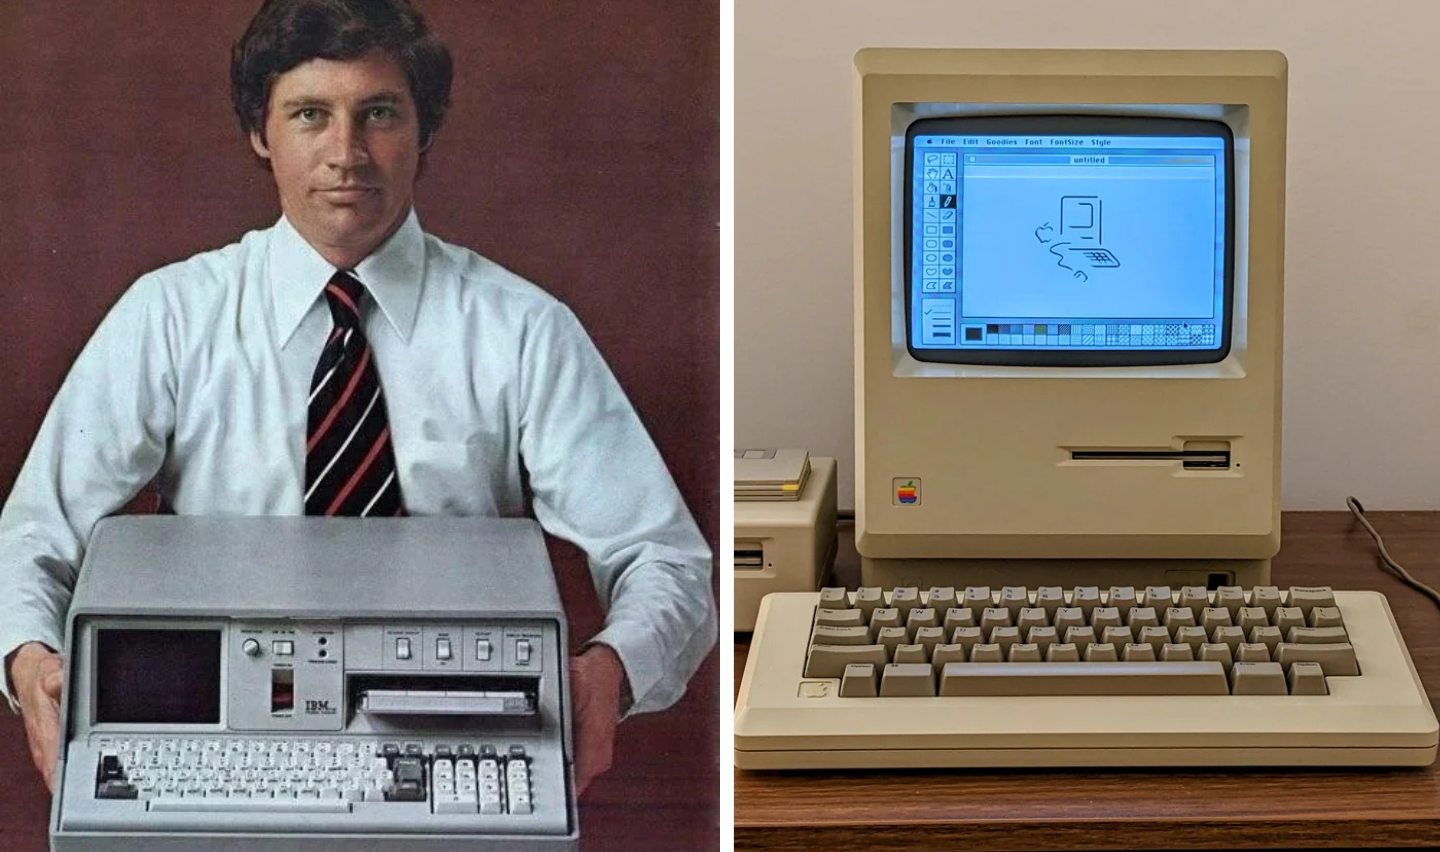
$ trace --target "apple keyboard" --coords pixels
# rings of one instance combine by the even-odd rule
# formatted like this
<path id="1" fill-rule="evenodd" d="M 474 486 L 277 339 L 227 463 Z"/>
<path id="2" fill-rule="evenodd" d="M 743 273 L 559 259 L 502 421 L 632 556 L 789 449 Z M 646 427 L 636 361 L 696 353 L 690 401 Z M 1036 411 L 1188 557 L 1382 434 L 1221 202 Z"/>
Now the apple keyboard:
<path id="1" fill-rule="evenodd" d="M 762 602 L 738 698 L 734 730 L 734 762 L 743 769 L 954 767 L 1341 765 L 1427 765 L 1435 761 L 1439 726 L 1384 595 L 1319 587 L 1110 587 L 859 588 L 770 594 Z"/>

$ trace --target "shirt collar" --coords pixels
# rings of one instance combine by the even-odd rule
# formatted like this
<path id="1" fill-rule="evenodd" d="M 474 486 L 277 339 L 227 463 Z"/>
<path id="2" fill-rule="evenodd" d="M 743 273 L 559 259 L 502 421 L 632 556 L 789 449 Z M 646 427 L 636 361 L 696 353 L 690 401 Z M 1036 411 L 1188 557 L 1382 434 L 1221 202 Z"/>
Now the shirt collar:
<path id="1" fill-rule="evenodd" d="M 375 303 L 402 340 L 408 341 L 413 328 L 421 291 L 424 268 L 424 236 L 412 207 L 399 229 L 351 271 L 370 293 Z M 308 244 L 283 215 L 273 230 L 267 257 L 269 285 L 273 315 L 278 342 L 283 349 L 337 270 Z"/>

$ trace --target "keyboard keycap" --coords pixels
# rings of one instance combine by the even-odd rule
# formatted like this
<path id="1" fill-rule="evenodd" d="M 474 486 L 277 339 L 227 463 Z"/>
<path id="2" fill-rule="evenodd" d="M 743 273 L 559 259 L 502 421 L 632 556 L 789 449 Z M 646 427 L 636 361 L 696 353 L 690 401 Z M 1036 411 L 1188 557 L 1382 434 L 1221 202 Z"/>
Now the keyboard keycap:
<path id="1" fill-rule="evenodd" d="M 965 646 L 957 644 L 943 644 L 935 647 L 932 654 L 932 666 L 938 676 L 944 665 L 952 662 L 959 663 L 966 661 L 967 655 Z"/>
<path id="2" fill-rule="evenodd" d="M 943 626 L 948 636 L 957 627 L 972 627 L 976 626 L 974 610 L 967 607 L 953 607 L 946 610 Z"/>
<path id="3" fill-rule="evenodd" d="M 956 589 L 952 587 L 931 587 L 925 597 L 925 605 L 941 613 L 957 605 Z"/>
<path id="4" fill-rule="evenodd" d="M 884 667 L 880 685 L 880 697 L 926 697 L 935 695 L 934 671 L 928 663 L 921 664 L 890 664 Z"/>
<path id="5" fill-rule="evenodd" d="M 1235 662 L 1230 674 L 1231 690 L 1232 695 L 1288 695 L 1288 687 L 1284 673 L 1280 664 L 1272 662 Z"/>
<path id="6" fill-rule="evenodd" d="M 1089 663 L 1051 663 L 1040 665 L 1020 663 L 1002 663 L 980 667 L 961 664 L 947 665 L 942 672 L 940 690 L 941 696 L 964 695 L 980 696 L 1051 695 L 1221 695 L 1229 693 L 1223 668 L 1217 663 Z"/>
<path id="7" fill-rule="evenodd" d="M 1031 643 L 1018 643 L 1011 646 L 1008 653 L 1008 662 L 1015 663 L 1040 663 L 1043 659 L 1042 653 L 1038 645 Z"/>
<path id="8" fill-rule="evenodd" d="M 1004 653 L 999 645 L 988 643 L 974 645 L 970 650 L 970 663 L 1004 663 Z"/>
<path id="9" fill-rule="evenodd" d="M 1328 695 L 1328 688 L 1322 667 L 1318 663 L 1308 662 L 1297 662 L 1290 666 L 1287 673 L 1288 683 L 1291 695 Z"/>
<path id="10" fill-rule="evenodd" d="M 812 645 L 808 654 L 804 676 L 808 678 L 842 678 L 846 665 L 853 663 L 869 663 L 880 668 L 889 662 L 887 649 L 883 645 L 873 644 L 862 646 L 834 646 Z"/>
<path id="11" fill-rule="evenodd" d="M 846 627 L 858 626 L 863 627 L 868 626 L 861 610 L 851 609 L 841 609 L 817 608 L 815 626 Z"/>
<path id="12" fill-rule="evenodd" d="M 839 693 L 841 697 L 875 697 L 877 693 L 875 667 L 871 664 L 849 664 L 844 669 Z"/>
<path id="13" fill-rule="evenodd" d="M 159 812 L 275 813 L 348 813 L 351 809 L 350 803 L 342 798 L 270 798 L 190 797 L 155 796 L 148 803 L 148 810 Z"/>
<path id="14" fill-rule="evenodd" d="M 1277 608 L 1281 606 L 1281 592 L 1276 586 L 1256 586 L 1251 593 L 1250 606 L 1262 608 L 1268 616 L 1272 617 Z"/>
<path id="15" fill-rule="evenodd" d="M 1300 608 L 1307 618 L 1315 607 L 1335 608 L 1335 600 L 1333 590 L 1329 587 L 1297 587 L 1291 586 L 1288 591 L 1288 606 Z"/>
<path id="16" fill-rule="evenodd" d="M 892 662 L 896 664 L 929 664 L 929 657 L 924 646 L 917 644 L 903 644 L 895 646 L 892 656 Z"/>
<path id="17" fill-rule="evenodd" d="M 1310 610 L 1307 620 L 1308 626 L 1320 628 L 1327 627 L 1343 627 L 1343 620 L 1339 607 L 1316 606 Z"/>
<path id="18" fill-rule="evenodd" d="M 824 587 L 820 591 L 819 609 L 846 610 L 851 608 L 847 589 L 840 587 Z"/>
<path id="19" fill-rule="evenodd" d="M 1301 628 L 1292 628 L 1286 633 L 1285 642 L 1293 644 L 1341 644 L 1350 642 L 1344 627 L 1335 627 L 1315 628 L 1311 627 Z"/>
<path id="20" fill-rule="evenodd" d="M 1326 677 L 1347 676 L 1357 676 L 1361 674 L 1357 662 L 1354 647 L 1348 643 L 1324 644 L 1300 644 L 1280 643 L 1273 659 L 1282 666 L 1300 662 L 1314 662 L 1320 665 Z"/>
<path id="21" fill-rule="evenodd" d="M 811 644 L 834 645 L 867 645 L 872 643 L 872 639 L 870 629 L 864 626 L 840 627 L 817 625 L 812 631 Z"/>

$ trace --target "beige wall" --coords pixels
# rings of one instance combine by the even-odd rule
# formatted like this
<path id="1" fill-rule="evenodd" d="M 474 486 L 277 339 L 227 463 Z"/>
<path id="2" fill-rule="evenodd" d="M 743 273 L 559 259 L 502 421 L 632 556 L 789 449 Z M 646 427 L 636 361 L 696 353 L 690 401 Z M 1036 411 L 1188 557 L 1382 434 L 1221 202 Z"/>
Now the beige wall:
<path id="1" fill-rule="evenodd" d="M 840 460 L 840 506 L 854 507 L 851 197 L 852 55 L 864 46 L 1279 49 L 1290 61 L 1283 508 L 1344 510 L 1343 497 L 1352 493 L 1370 508 L 1440 509 L 1440 4 L 1423 0 L 1209 0 L 1203 4 L 1168 0 L 988 0 L 735 0 L 735 438 L 737 446 L 800 446 Z"/>

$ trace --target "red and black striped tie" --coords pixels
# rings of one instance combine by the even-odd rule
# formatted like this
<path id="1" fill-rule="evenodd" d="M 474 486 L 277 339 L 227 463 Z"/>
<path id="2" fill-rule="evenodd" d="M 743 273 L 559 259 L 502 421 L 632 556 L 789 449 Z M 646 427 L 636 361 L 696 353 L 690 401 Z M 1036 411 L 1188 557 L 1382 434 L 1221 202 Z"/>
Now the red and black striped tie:
<path id="1" fill-rule="evenodd" d="M 308 408 L 305 509 L 307 515 L 388 516 L 405 514 L 388 422 L 386 406 L 372 352 L 362 328 L 361 301 L 365 291 L 361 282 L 342 270 L 329 281 L 324 291 L 335 325 L 323 349 L 313 376 Z"/>

